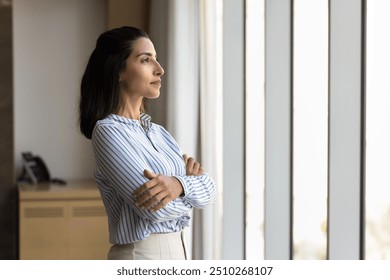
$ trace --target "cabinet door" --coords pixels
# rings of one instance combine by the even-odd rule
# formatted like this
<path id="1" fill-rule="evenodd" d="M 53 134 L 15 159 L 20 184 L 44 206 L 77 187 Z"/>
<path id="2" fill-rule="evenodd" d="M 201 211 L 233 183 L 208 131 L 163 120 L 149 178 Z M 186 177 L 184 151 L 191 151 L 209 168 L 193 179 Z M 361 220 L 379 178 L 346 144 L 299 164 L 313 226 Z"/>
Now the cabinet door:
<path id="1" fill-rule="evenodd" d="M 108 229 L 106 212 L 102 203 L 100 200 L 87 200 L 83 201 L 71 201 L 69 205 L 70 207 L 69 244 L 70 242 L 69 253 L 70 259 L 87 259 L 91 260 L 102 259 L 107 259 L 107 253 L 109 248 Z"/>
<path id="2" fill-rule="evenodd" d="M 66 204 L 65 206 L 63 202 L 25 202 L 21 203 L 19 217 L 20 215 L 20 259 L 36 259 L 40 260 L 53 259 L 68 259 L 68 253 L 69 244 L 68 235 L 68 216 Z"/>

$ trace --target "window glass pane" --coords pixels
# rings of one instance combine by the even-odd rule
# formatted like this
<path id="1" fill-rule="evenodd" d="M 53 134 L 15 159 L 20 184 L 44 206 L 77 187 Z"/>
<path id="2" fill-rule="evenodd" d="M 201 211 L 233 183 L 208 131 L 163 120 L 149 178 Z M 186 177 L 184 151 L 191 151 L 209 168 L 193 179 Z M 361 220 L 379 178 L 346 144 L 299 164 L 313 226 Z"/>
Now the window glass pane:
<path id="1" fill-rule="evenodd" d="M 366 259 L 390 259 L 390 35 L 389 31 L 390 21 L 390 1 L 386 0 L 367 0 L 367 16 L 366 67 L 366 175 L 366 251 Z"/>
<path id="2" fill-rule="evenodd" d="M 264 259 L 264 232 L 263 228 L 264 220 L 264 20 L 264 0 L 246 0 L 246 7 L 246 87 L 246 176 L 246 227 L 245 231 L 246 237 L 246 259 Z"/>
<path id="3" fill-rule="evenodd" d="M 293 200 L 293 259 L 326 259 L 327 188 L 328 125 L 328 0 L 294 0 L 293 61 Z"/>

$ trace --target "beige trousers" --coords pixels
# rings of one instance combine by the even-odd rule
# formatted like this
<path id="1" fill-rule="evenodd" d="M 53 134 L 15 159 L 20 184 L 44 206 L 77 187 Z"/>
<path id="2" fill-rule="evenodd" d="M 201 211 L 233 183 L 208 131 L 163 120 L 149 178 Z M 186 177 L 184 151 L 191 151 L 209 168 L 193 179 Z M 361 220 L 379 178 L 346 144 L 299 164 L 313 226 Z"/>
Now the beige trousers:
<path id="1" fill-rule="evenodd" d="M 111 260 L 184 260 L 188 259 L 187 256 L 186 243 L 183 231 L 175 233 L 157 234 L 152 234 L 145 240 L 127 244 L 116 244 L 111 247 L 108 253 L 108 259 Z"/>

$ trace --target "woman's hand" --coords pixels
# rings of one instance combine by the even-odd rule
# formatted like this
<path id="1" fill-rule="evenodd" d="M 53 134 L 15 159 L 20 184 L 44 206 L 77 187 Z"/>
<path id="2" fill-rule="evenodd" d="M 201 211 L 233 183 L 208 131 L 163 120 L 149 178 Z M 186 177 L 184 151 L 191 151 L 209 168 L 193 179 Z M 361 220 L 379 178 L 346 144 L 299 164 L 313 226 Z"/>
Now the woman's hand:
<path id="1" fill-rule="evenodd" d="M 148 209 L 152 211 L 157 211 L 165 206 L 166 204 L 180 196 L 183 191 L 182 186 L 178 179 L 172 176 L 159 175 L 152 172 L 148 170 L 144 170 L 144 176 L 150 180 L 144 184 L 134 192 L 134 194 L 136 201 L 136 205 L 142 208 Z"/>
<path id="2" fill-rule="evenodd" d="M 183 192 L 183 188 L 179 180 L 172 176 L 159 175 L 152 172 L 148 170 L 144 170 L 144 176 L 150 180 L 144 184 L 133 193 L 135 197 L 137 206 L 148 209 L 152 211 L 157 211 L 165 206 L 166 204 L 180 196 Z M 192 176 L 190 175 L 197 176 L 202 175 L 205 171 L 201 166 L 199 162 L 195 161 L 195 159 L 184 154 L 183 157 L 186 167 L 186 176 Z"/>
<path id="3" fill-rule="evenodd" d="M 184 153 L 183 157 L 186 167 L 186 175 L 188 176 L 192 175 L 197 176 L 201 175 L 205 172 L 203 168 L 201 166 L 199 162 L 195 161 L 195 159 L 191 157 L 189 157 L 185 154 Z"/>

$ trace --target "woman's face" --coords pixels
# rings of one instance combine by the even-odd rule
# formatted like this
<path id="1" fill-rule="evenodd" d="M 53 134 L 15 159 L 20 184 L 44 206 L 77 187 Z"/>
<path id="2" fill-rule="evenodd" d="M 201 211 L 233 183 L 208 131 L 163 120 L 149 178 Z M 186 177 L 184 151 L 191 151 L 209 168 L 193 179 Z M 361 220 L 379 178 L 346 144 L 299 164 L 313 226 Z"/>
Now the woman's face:
<path id="1" fill-rule="evenodd" d="M 156 98 L 160 95 L 161 77 L 165 72 L 157 60 L 156 52 L 153 44 L 149 38 L 141 37 L 134 42 L 133 47 L 133 51 L 126 61 L 126 68 L 120 75 L 120 80 L 122 85 L 122 90 L 123 90 L 132 97 L 138 98 L 139 97 L 144 97 L 150 99 Z"/>

